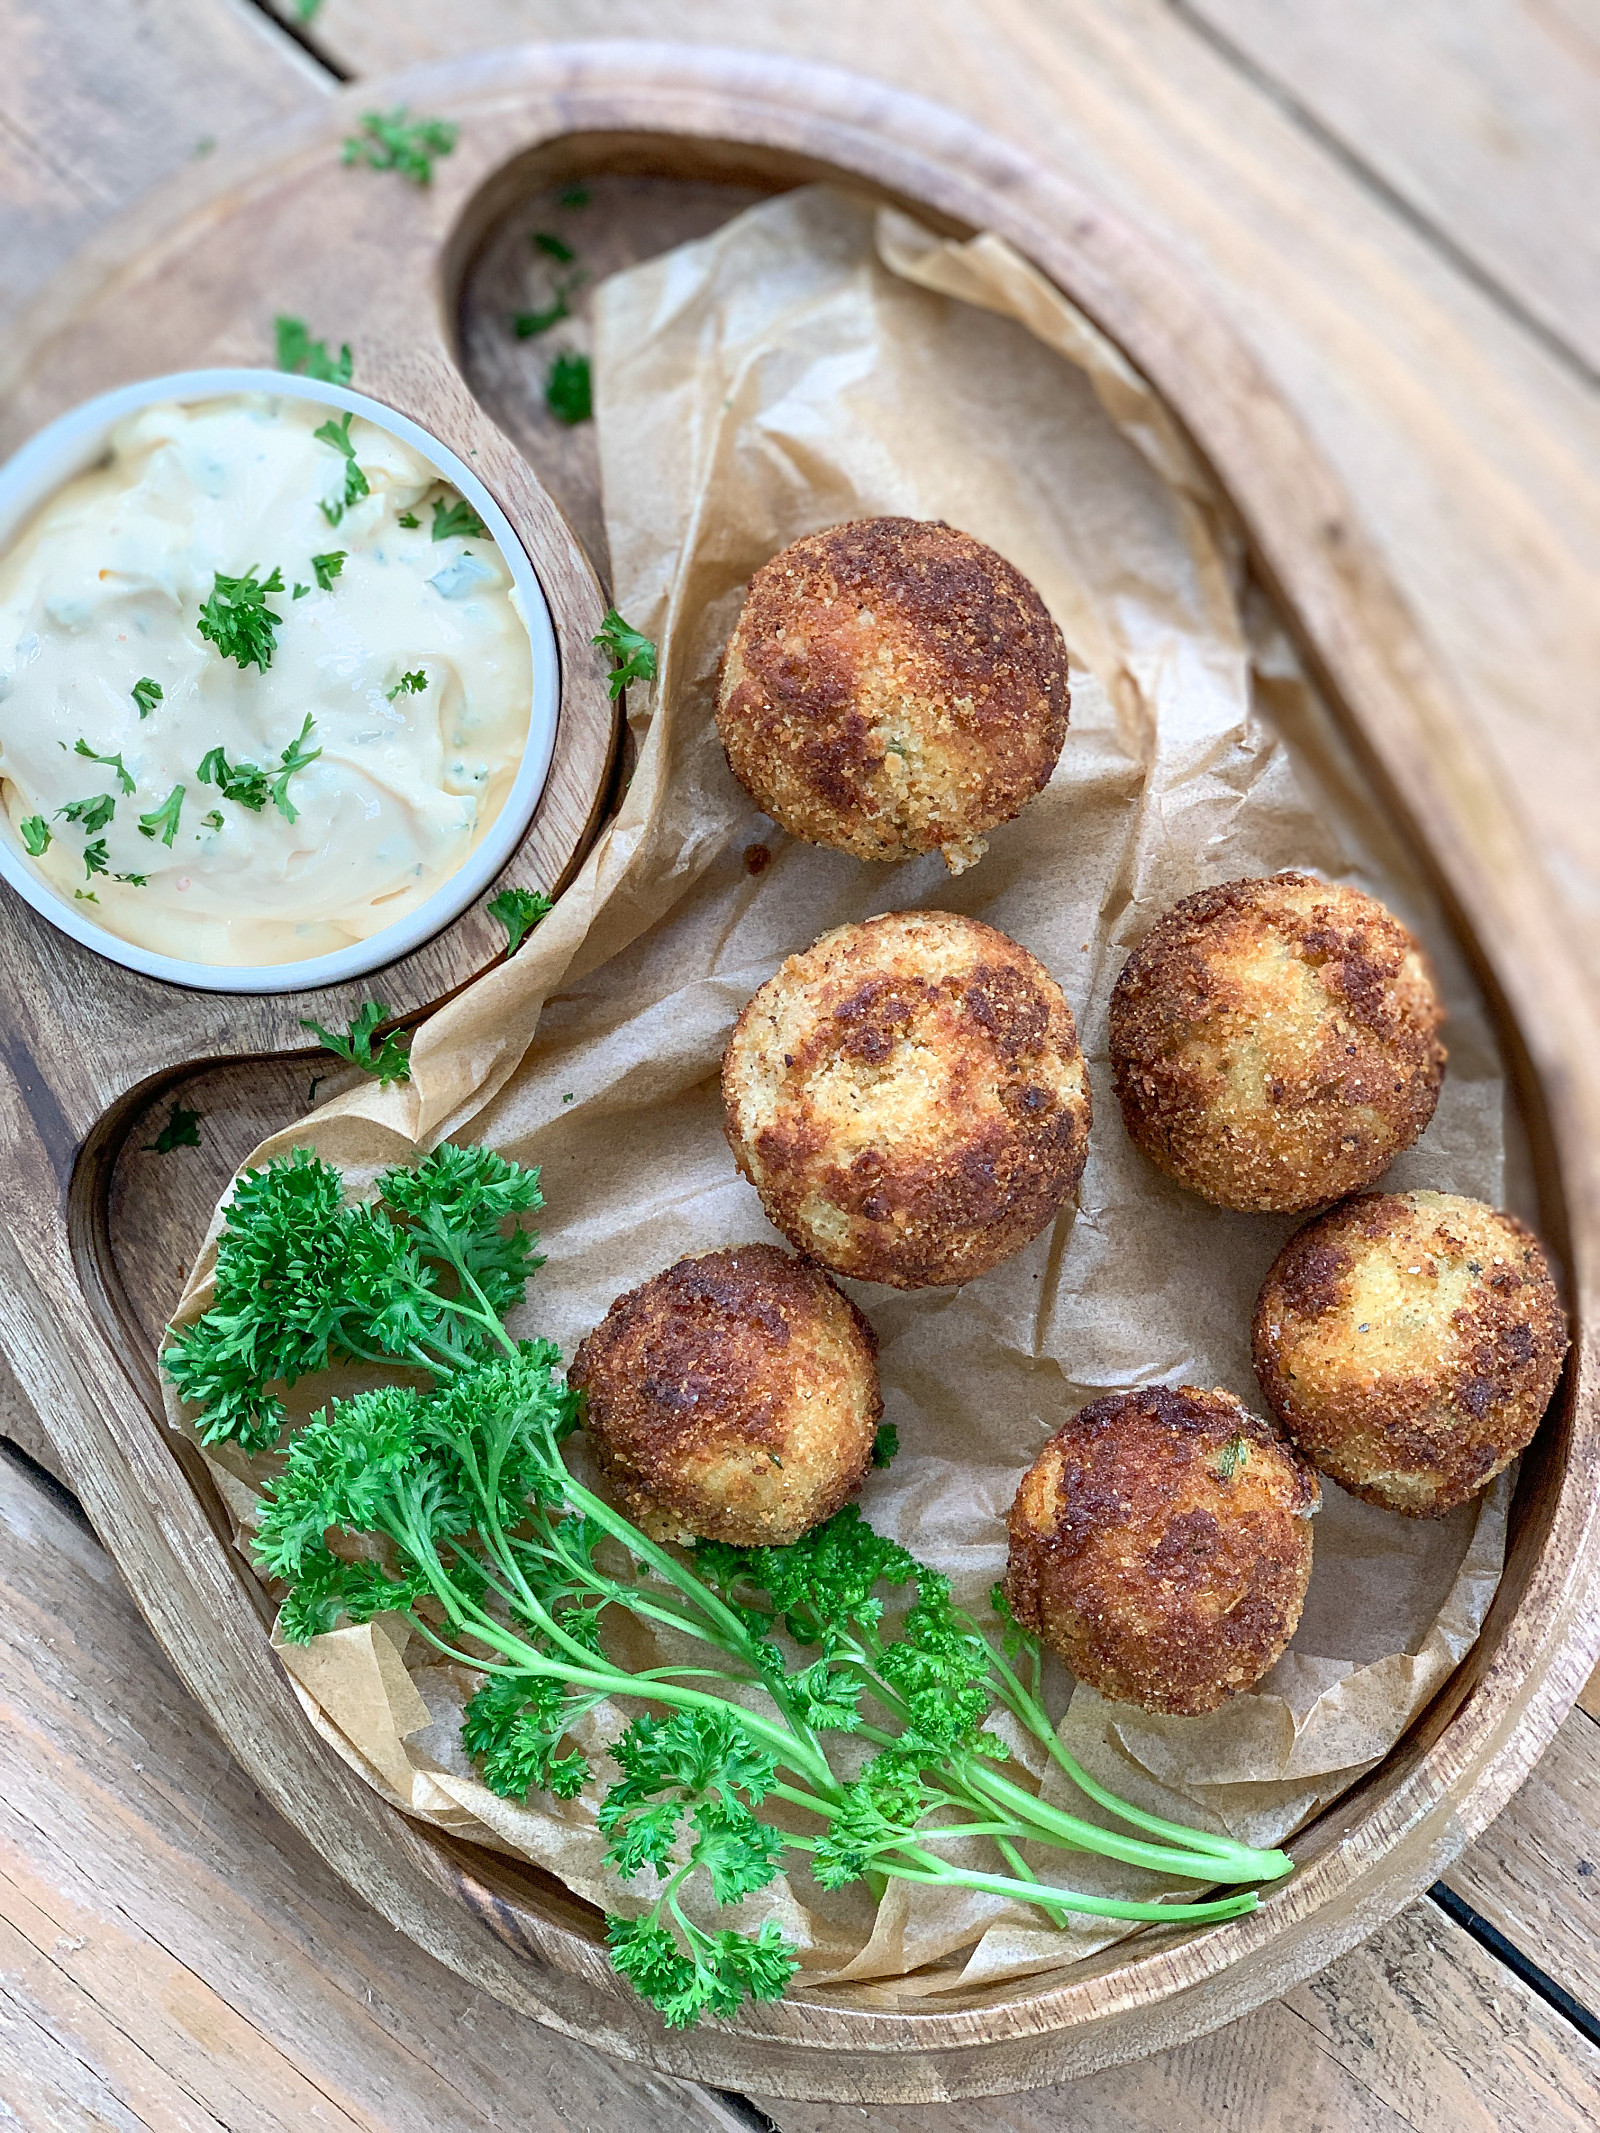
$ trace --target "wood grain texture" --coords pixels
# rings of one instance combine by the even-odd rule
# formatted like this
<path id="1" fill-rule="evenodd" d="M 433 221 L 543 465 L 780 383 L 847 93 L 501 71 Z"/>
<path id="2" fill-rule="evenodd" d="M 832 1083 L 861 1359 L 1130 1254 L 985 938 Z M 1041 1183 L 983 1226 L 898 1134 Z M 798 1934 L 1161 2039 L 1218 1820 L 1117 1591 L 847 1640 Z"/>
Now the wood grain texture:
<path id="1" fill-rule="evenodd" d="M 692 2088 L 633 2070 L 518 2018 L 385 1928 L 268 1806 L 210 1730 L 161 1656 L 108 1559 L 87 1530 L 0 1451 L 0 2101 L 31 2129 L 77 2125 L 222 2126 L 259 2133 L 304 2133 L 308 2126 L 462 2133 L 511 2124 L 535 2133 L 647 2133 L 670 2124 L 692 2133 L 730 2133 L 726 2106 Z"/>
<path id="2" fill-rule="evenodd" d="M 1600 968 L 1600 848 L 1591 831 L 1600 801 L 1600 708 L 1591 681 L 1600 664 L 1600 396 L 1349 167 L 1213 46 L 1168 0 L 822 0 L 679 0 L 458 0 L 446 11 L 427 0 L 322 0 L 315 39 L 357 75 L 529 38 L 670 36 L 835 62 L 942 101 L 1111 203 L 1175 253 L 1255 354 L 1342 476 L 1388 568 L 1442 657 L 1457 719 L 1473 731 L 1539 842 L 1592 971 Z M 1503 213 L 1531 246 L 1536 231 L 1581 226 L 1587 201 L 1555 146 L 1539 138 L 1503 185 Z M 1419 92 L 1400 131 L 1437 134 L 1436 162 L 1450 159 L 1455 135 Z M 1346 23 L 1347 10 L 1288 0 L 1274 14 Z M 1445 38 L 1455 10 L 1391 8 L 1395 29 L 1423 14 Z M 1488 205 L 1474 194 L 1451 233 L 1464 246 Z M 1570 0 L 1550 0 L 1544 20 L 1593 20 Z"/>
<path id="3" fill-rule="evenodd" d="M 785 2002 L 685 2037 L 667 2037 L 616 1982 L 579 1909 L 538 1878 L 463 1853 L 392 1814 L 312 1742 L 267 1649 L 254 1598 L 216 1536 L 205 1494 L 190 1494 L 117 1357 L 81 1315 L 56 1210 L 71 1157 L 70 1117 L 55 1094 L 56 1058 L 21 1046 L 10 1087 L 23 1211 L 3 1274 L 23 1294 L 23 1271 L 52 1301 L 4 1329 L 18 1374 L 37 1387 L 69 1470 L 179 1669 L 272 1799 L 389 1918 L 514 2007 L 656 2066 L 788 2094 L 907 2098 L 984 2093 L 1095 2067 L 1199 2033 L 1323 1966 L 1392 1914 L 1502 1805 L 1582 1684 L 1600 1627 L 1582 1604 L 1594 1508 L 1593 1338 L 1585 1331 L 1571 1403 L 1526 1463 L 1508 1574 L 1480 1647 L 1407 1744 L 1297 1845 L 1303 1871 L 1224 1935 L 1147 1937 L 1067 1976 L 943 2012 L 867 2013 L 839 1999 Z M 578 170 L 649 141 L 656 166 L 704 179 L 699 139 L 744 144 L 720 166 L 741 179 L 838 168 L 967 226 L 992 226 L 1012 238 L 1104 323 L 1166 394 L 1216 467 L 1336 700 L 1348 706 L 1378 776 L 1431 853 L 1503 1012 L 1502 1032 L 1517 1054 L 1547 1198 L 1545 1228 L 1567 1246 L 1582 1324 L 1588 1327 L 1600 1205 L 1600 1093 L 1589 1073 L 1600 1039 L 1544 886 L 1490 773 L 1462 740 L 1454 708 L 1332 474 L 1244 348 L 1179 271 L 1108 210 L 953 120 L 844 77 L 678 55 L 577 49 L 467 63 L 385 86 L 382 96 L 461 118 L 464 138 L 447 188 L 474 228 L 511 185 L 493 173 L 548 174 L 542 140 L 565 137 L 558 160 Z M 108 252 L 93 253 L 24 350 L 29 391 L 70 391 L 80 304 L 115 351 L 117 323 L 150 310 L 139 262 L 181 263 L 188 217 L 211 209 L 193 187 L 143 221 L 144 245 L 101 291 Z M 264 202 L 326 194 L 328 169 L 356 98 L 285 135 L 274 162 L 218 169 L 229 213 L 250 212 L 270 258 L 288 267 L 300 254 L 273 231 Z"/>
<path id="4" fill-rule="evenodd" d="M 1425 1898 L 1310 1983 L 1199 2042 L 1081 2081 L 987 2104 L 983 2123 L 995 2133 L 1171 2133 L 1216 2124 L 1231 2133 L 1580 2133 L 1600 2110 L 1600 2052 L 1518 1982 Z M 870 2125 L 875 2133 L 972 2133 L 971 2106 L 849 2108 L 762 2100 L 781 2133 L 840 2133 Z"/>
<path id="5" fill-rule="evenodd" d="M 0 18 L 4 55 L 0 87 L 0 319 L 8 319 L 95 229 L 126 204 L 174 171 L 322 98 L 331 86 L 327 72 L 272 29 L 249 0 L 93 0 L 92 8 L 49 0 L 8 0 Z"/>
<path id="6" fill-rule="evenodd" d="M 534 2133 L 735 2133 L 750 2121 L 729 2099 L 633 2070 L 522 2021 L 387 1931 L 272 1811 L 192 1709 L 101 1550 L 70 1513 L 0 1455 L 0 2099 L 27 2127 L 219 2125 L 291 2133 L 312 2125 L 391 2133 L 484 2133 L 513 2123 Z M 1580 2125 L 1600 2107 L 1593 2052 L 1424 1901 L 1310 1986 L 1214 2035 L 1133 2066 L 985 2106 L 982 2121 L 999 2133 L 1163 2133 L 1215 2121 L 1235 2133 L 1397 2133 L 1408 2126 L 1457 2133 Z M 812 2106 L 761 2100 L 784 2133 L 954 2133 L 974 2126 L 972 2107 Z M 1461 1863 L 1528 1842 L 1524 1794 Z"/>
<path id="7" fill-rule="evenodd" d="M 1313 0 L 1176 0 L 1178 11 L 1216 31 L 1254 76 L 1275 86 L 1328 137 L 1360 161 L 1463 262 L 1472 265 L 1593 376 L 1600 375 L 1600 268 L 1586 206 L 1600 186 L 1600 16 L 1582 0 L 1414 0 L 1399 8 L 1384 0 L 1341 0 L 1335 9 Z"/>
<path id="8" fill-rule="evenodd" d="M 1584 2007 L 1600 2011 L 1600 1724 L 1580 1706 L 1567 1720 L 1507 1811 L 1443 1877 L 1448 1886 Z"/>

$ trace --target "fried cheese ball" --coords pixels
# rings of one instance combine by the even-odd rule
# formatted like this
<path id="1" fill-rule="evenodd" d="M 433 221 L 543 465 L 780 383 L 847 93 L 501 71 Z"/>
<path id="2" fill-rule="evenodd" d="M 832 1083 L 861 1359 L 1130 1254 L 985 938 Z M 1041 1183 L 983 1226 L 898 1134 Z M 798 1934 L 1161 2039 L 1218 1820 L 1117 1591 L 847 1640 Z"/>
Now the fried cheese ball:
<path id="1" fill-rule="evenodd" d="M 1379 903 L 1355 890 L 1287 871 L 1264 879 L 1236 881 L 1186 897 L 1155 923 L 1123 968 L 1110 1005 L 1110 1044 L 1115 1084 L 1129 1136 L 1158 1168 L 1213 1204 L 1244 1211 L 1303 1212 L 1368 1185 L 1424 1131 L 1436 1105 L 1447 1054 L 1435 1035 L 1442 1015 L 1429 966 L 1415 940 Z"/>
<path id="2" fill-rule="evenodd" d="M 578 1350 L 568 1379 L 586 1395 L 585 1427 L 628 1514 L 654 1539 L 683 1542 L 702 1536 L 738 1545 L 787 1545 L 837 1511 L 855 1493 L 870 1464 L 882 1408 L 873 1331 L 860 1312 L 821 1270 L 772 1245 L 756 1244 L 683 1259 L 618 1299 Z"/>
<path id="3" fill-rule="evenodd" d="M 726 1129 L 738 1166 L 757 1189 L 769 1219 L 791 1242 L 838 1273 L 903 1289 L 967 1281 L 1016 1252 L 1049 1223 L 1078 1187 L 1087 1151 L 1091 1094 L 1070 1008 L 1051 976 L 1027 950 L 982 922 L 944 912 L 911 911 L 837 928 L 785 963 L 748 1003 L 729 1040 L 721 1070 Z"/>
<path id="4" fill-rule="evenodd" d="M 798 838 L 871 860 L 896 861 L 938 849 L 953 874 L 974 863 L 986 849 L 985 832 L 1017 815 L 1053 772 L 1069 724 L 1068 660 L 1062 635 L 1030 583 L 994 550 L 941 522 L 886 517 L 848 523 L 794 542 L 755 573 L 724 659 L 716 721 L 731 769 L 761 810 Z"/>
<path id="5" fill-rule="evenodd" d="M 1485 1486 L 1532 1438 L 1558 1380 L 1567 1346 L 1567 1321 L 1538 1239 L 1516 1218 L 1473 1199 L 1430 1191 L 1356 1197 L 1303 1227 L 1285 1245 L 1260 1292 L 1254 1320 L 1254 1360 L 1265 1395 L 1291 1438 L 1318 1469 L 1367 1501 L 1410 1516 L 1441 1516 Z"/>
<path id="6" fill-rule="evenodd" d="M 1088 1404 L 1048 1440 L 1022 1481 L 1008 1519 L 1009 1555 L 1004 1590 L 1011 1611 L 1084 1681 L 1108 1698 L 1178 1717 L 1204 1714 L 1256 1683 L 1286 1649 L 1301 1614 L 1312 1565 L 1311 1517 L 1321 1502 L 1317 1480 L 1295 1450 L 1226 1391 L 1154 1387 L 1103 1397 Z"/>

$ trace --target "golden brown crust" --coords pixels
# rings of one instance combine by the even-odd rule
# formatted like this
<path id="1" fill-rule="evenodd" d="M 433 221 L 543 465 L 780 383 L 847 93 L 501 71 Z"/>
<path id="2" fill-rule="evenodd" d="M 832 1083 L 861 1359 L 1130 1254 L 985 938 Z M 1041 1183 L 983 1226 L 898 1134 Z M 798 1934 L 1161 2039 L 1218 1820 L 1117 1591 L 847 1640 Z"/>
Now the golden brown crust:
<path id="1" fill-rule="evenodd" d="M 1427 963 L 1414 939 L 1380 904 L 1359 892 L 1294 872 L 1233 882 L 1185 898 L 1157 921 L 1122 969 L 1110 1009 L 1110 1043 L 1115 1085 L 1129 1135 L 1156 1166 L 1214 1204 L 1247 1211 L 1302 1212 L 1368 1185 L 1425 1130 L 1436 1104 L 1447 1054 L 1436 1036 L 1442 1013 Z"/>
<path id="2" fill-rule="evenodd" d="M 1090 1108 L 1087 1073 L 1066 998 L 1041 964 L 1017 943 L 978 921 L 942 912 L 904 912 L 833 930 L 780 968 L 740 1015 L 724 1056 L 722 1080 L 727 1135 L 740 1168 L 756 1187 L 769 1218 L 795 1245 L 842 1274 L 904 1288 L 968 1281 L 1012 1254 L 1050 1223 L 1078 1186 L 1087 1150 Z"/>
<path id="3" fill-rule="evenodd" d="M 1354 1198 L 1303 1227 L 1285 1245 L 1259 1294 L 1254 1323 L 1254 1360 L 1264 1393 L 1290 1436 L 1320 1470 L 1366 1500 L 1411 1516 L 1440 1516 L 1485 1486 L 1532 1438 L 1555 1387 L 1568 1344 L 1565 1314 L 1536 1236 L 1515 1217 L 1461 1196 L 1417 1192 Z"/>
<path id="4" fill-rule="evenodd" d="M 1312 1562 L 1311 1516 L 1321 1499 L 1311 1468 L 1265 1423 L 1224 1390 L 1145 1388 L 1091 1402 L 1050 1438 L 1021 1483 L 1009 1516 L 1005 1595 L 1013 1614 L 1101 1695 L 1169 1715 L 1202 1715 L 1256 1683 L 1287 1647 L 1302 1610 Z"/>
<path id="5" fill-rule="evenodd" d="M 716 721 L 731 769 L 760 808 L 796 836 L 871 860 L 894 861 L 939 848 L 954 873 L 982 855 L 985 832 L 1015 816 L 1051 776 L 1068 728 L 1068 656 L 1060 632 L 1030 583 L 991 548 L 941 522 L 887 517 L 846 523 L 794 543 L 757 571 L 723 661 Z"/>
<path id="6" fill-rule="evenodd" d="M 629 1514 L 654 1538 L 682 1541 L 701 1536 L 741 1545 L 786 1545 L 842 1507 L 867 1472 L 882 1408 L 872 1327 L 822 1270 L 771 1245 L 756 1244 L 684 1259 L 619 1298 L 577 1351 L 569 1381 L 586 1395 L 586 1429 Z"/>

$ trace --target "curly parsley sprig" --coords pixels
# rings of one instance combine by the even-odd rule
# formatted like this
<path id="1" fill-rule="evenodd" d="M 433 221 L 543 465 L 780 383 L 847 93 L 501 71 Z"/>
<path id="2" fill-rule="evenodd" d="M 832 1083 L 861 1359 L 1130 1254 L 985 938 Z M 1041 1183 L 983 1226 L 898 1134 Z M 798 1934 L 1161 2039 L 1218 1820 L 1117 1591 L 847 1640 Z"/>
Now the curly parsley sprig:
<path id="1" fill-rule="evenodd" d="M 285 590 L 280 568 L 276 566 L 265 580 L 257 581 L 258 565 L 253 564 L 238 578 L 215 572 L 213 591 L 201 608 L 197 627 L 199 635 L 213 643 L 224 658 L 233 659 L 242 669 L 253 664 L 263 673 L 270 666 L 277 644 L 276 630 L 281 626 L 282 616 L 267 606 L 267 596 Z"/>
<path id="2" fill-rule="evenodd" d="M 191 1326 L 174 1329 L 164 1365 L 207 1440 L 273 1448 L 286 1418 L 275 1388 L 339 1362 L 402 1366 L 428 1384 L 385 1382 L 329 1406 L 295 1434 L 258 1524 L 261 1562 L 286 1587 L 279 1623 L 290 1642 L 392 1609 L 425 1641 L 484 1680 L 464 1712 L 463 1739 L 490 1788 L 515 1800 L 537 1789 L 571 1799 L 595 1778 L 577 1731 L 601 1705 L 644 1706 L 608 1753 L 616 1770 L 597 1806 L 611 1867 L 639 1887 L 640 1915 L 607 1919 L 613 1963 L 674 2027 L 782 1993 L 799 1960 L 774 1919 L 752 1934 L 703 1924 L 704 1902 L 735 1904 L 803 1867 L 828 1889 L 868 1876 L 973 1890 L 1030 1904 L 1056 1923 L 1078 1913 L 1167 1922 L 1224 1920 L 1255 1907 L 1253 1890 L 1190 1903 L 1086 1897 L 1040 1877 L 1022 1848 L 1097 1852 L 1178 1880 L 1246 1884 L 1290 1871 L 1288 1858 L 1184 1827 L 1121 1802 L 1065 1753 L 1039 1693 L 1039 1651 L 1002 1608 L 996 1635 L 955 1606 L 947 1581 L 871 1528 L 853 1505 L 791 1547 L 747 1549 L 700 1541 L 689 1558 L 653 1541 L 569 1471 L 561 1447 L 582 1416 L 552 1343 L 514 1339 L 504 1323 L 540 1261 L 523 1220 L 542 1205 L 538 1175 L 486 1149 L 442 1145 L 414 1168 L 385 1171 L 372 1202 L 347 1205 L 341 1173 L 302 1148 L 239 1181 L 220 1237 L 214 1305 Z M 1114 1826 L 1056 1809 L 1002 1770 L 1008 1752 L 987 1721 L 1005 1708 Z M 614 1616 L 635 1616 L 701 1648 L 692 1657 L 633 1674 L 607 1647 Z M 846 1777 L 828 1754 L 827 1735 L 851 1734 L 872 1752 Z M 813 1825 L 797 1833 L 761 1818 L 765 1801 L 782 1801 Z M 884 1590 L 912 1595 L 892 1629 Z M 383 1540 L 351 1560 L 343 1535 Z"/>
<path id="3" fill-rule="evenodd" d="M 608 677 L 610 698 L 614 703 L 625 687 L 634 682 L 648 682 L 657 679 L 658 651 L 655 642 L 628 624 L 618 610 L 610 608 L 590 642 L 608 654 L 612 663 Z"/>
<path id="4" fill-rule="evenodd" d="M 349 1025 L 347 1035 L 331 1031 L 318 1022 L 302 1018 L 301 1026 L 317 1035 L 322 1048 L 378 1079 L 380 1087 L 410 1081 L 408 1052 L 409 1036 L 390 1032 L 375 1047 L 373 1039 L 389 1012 L 385 1003 L 371 999 L 363 1004 Z"/>

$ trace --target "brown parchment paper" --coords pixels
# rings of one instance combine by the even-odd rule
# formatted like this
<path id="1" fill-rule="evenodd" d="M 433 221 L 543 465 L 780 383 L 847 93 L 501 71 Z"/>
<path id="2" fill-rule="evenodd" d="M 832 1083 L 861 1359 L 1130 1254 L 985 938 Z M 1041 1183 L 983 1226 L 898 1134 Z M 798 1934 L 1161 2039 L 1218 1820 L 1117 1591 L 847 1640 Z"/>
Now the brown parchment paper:
<path id="1" fill-rule="evenodd" d="M 782 959 L 834 924 L 913 904 L 981 915 L 1038 953 L 1068 992 L 1091 1064 L 1096 1117 L 1080 1206 L 1009 1263 L 961 1291 L 852 1290 L 878 1330 L 887 1410 L 903 1450 L 863 1491 L 866 1515 L 953 1579 L 958 1598 L 979 1613 L 1004 1560 L 1003 1514 L 1040 1441 L 1079 1405 L 1103 1391 L 1151 1382 L 1222 1384 L 1260 1408 L 1247 1347 L 1254 1293 L 1293 1222 L 1211 1209 L 1154 1172 L 1125 1140 L 1104 1057 L 1108 997 L 1125 954 L 1164 907 L 1206 883 L 1296 866 L 1370 889 L 1418 931 L 1432 953 L 1449 1007 L 1450 1066 L 1435 1121 L 1386 1181 L 1504 1198 L 1503 1074 L 1480 1005 L 1416 870 L 1371 803 L 1269 608 L 1247 579 L 1238 542 L 1205 473 L 1151 391 L 1088 321 L 1000 240 L 946 243 L 897 212 L 817 187 L 762 203 L 710 238 L 618 276 L 597 292 L 596 410 L 618 607 L 661 645 L 659 686 L 633 709 L 639 763 L 624 804 L 557 908 L 518 955 L 435 1015 L 417 1035 L 409 1086 L 346 1095 L 260 1149 L 252 1162 L 308 1140 L 365 1186 L 376 1167 L 450 1135 L 481 1138 L 544 1171 L 548 1265 L 535 1282 L 525 1321 L 571 1351 L 619 1293 L 684 1254 L 772 1236 L 722 1137 L 716 1070 L 733 1017 Z M 1073 653 L 1073 724 L 1053 783 L 958 881 L 933 856 L 890 871 L 791 841 L 755 812 L 728 772 L 710 718 L 717 661 L 754 568 L 798 534 L 873 512 L 944 518 L 991 543 L 1034 580 Z M 1129 1798 L 1259 1843 L 1278 1842 L 1385 1753 L 1475 1638 L 1502 1566 L 1509 1478 L 1439 1523 L 1392 1518 L 1325 1485 L 1308 1605 L 1290 1651 L 1255 1690 L 1206 1720 L 1164 1721 L 1076 1689 L 1062 1723 L 1072 1752 Z M 318 1726 L 382 1791 L 415 1814 L 540 1864 L 612 1911 L 649 1900 L 607 1874 L 592 1817 L 602 1783 L 573 1803 L 499 1801 L 478 1782 L 455 1733 L 469 1681 L 383 1619 L 282 1653 Z M 893 1884 L 876 1912 L 861 1888 L 829 1896 L 797 1880 L 748 1900 L 750 1922 L 776 1909 L 804 1954 L 800 1985 L 851 1980 L 868 2000 L 1053 1969 L 1119 1936 L 1114 1921 L 1062 1933 L 1004 1901 Z M 1040 1855 L 1037 1870 L 1083 1889 L 1148 1895 L 1154 1878 L 1098 1859 Z M 257 1490 L 272 1466 L 226 1449 L 210 1455 L 247 1545 Z M 180 1315 L 205 1308 L 213 1253 L 206 1249 Z M 600 1712 L 584 1745 L 601 1748 L 626 1718 Z M 300 1386 L 302 1413 L 330 1386 Z"/>

